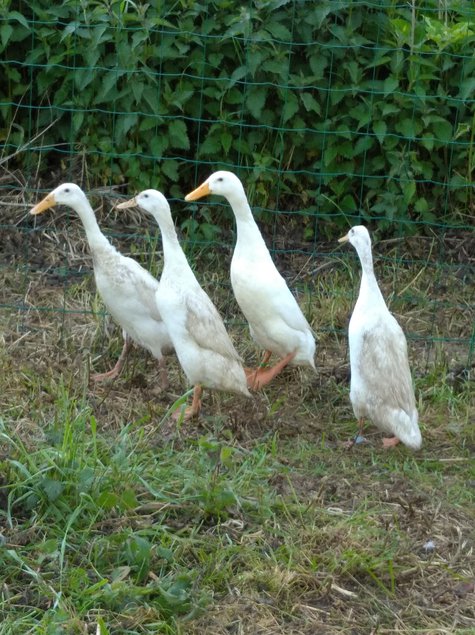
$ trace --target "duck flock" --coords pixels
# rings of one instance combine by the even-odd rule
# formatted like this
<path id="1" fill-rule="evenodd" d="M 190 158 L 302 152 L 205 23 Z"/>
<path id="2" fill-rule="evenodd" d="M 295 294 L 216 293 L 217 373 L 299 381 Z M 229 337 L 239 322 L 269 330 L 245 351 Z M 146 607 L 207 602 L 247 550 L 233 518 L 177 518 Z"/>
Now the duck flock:
<path id="1" fill-rule="evenodd" d="M 161 388 L 167 389 L 168 379 L 164 356 L 174 351 L 189 382 L 194 387 L 192 402 L 183 412 L 176 412 L 174 416 L 189 419 L 200 413 L 203 387 L 237 393 L 250 397 L 252 392 L 260 390 L 270 382 L 287 366 L 309 366 L 315 373 L 315 336 L 300 307 L 274 263 L 252 214 L 242 183 L 236 175 L 228 171 L 217 171 L 184 198 L 193 201 L 212 194 L 225 197 L 233 210 L 236 222 L 237 237 L 230 268 L 231 285 L 237 302 L 248 323 L 252 338 L 263 352 L 261 364 L 256 368 L 245 367 L 228 334 L 220 314 L 197 280 L 179 243 L 169 205 L 164 195 L 155 189 L 144 190 L 133 198 L 117 205 L 119 209 L 137 207 L 154 217 L 160 228 L 163 247 L 163 270 L 159 280 L 133 259 L 118 252 L 101 231 L 90 203 L 81 188 L 71 182 L 59 185 L 30 210 L 32 215 L 39 214 L 56 205 L 67 205 L 78 214 L 83 224 L 92 256 L 97 289 L 108 311 L 123 331 L 124 345 L 118 361 L 110 371 L 92 377 L 97 381 L 116 378 L 121 371 L 132 341 L 148 350 L 159 362 Z M 370 234 L 364 226 L 354 226 L 339 242 L 351 242 L 358 254 L 362 269 L 359 295 L 350 320 L 348 333 L 351 371 L 350 398 L 361 434 L 365 420 L 369 419 L 389 437 L 383 439 L 383 447 L 391 447 L 401 442 L 413 450 L 420 449 L 422 442 L 404 333 L 385 303 L 374 274 Z M 269 364 L 273 354 L 277 362 Z"/>

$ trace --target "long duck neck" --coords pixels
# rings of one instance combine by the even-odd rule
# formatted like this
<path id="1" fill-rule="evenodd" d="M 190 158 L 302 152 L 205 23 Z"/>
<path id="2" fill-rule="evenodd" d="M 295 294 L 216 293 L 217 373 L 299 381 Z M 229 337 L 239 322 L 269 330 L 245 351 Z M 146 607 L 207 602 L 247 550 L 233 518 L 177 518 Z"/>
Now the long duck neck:
<path id="1" fill-rule="evenodd" d="M 96 217 L 92 208 L 87 199 L 76 206 L 75 209 L 83 224 L 88 242 L 92 253 L 99 250 L 110 249 L 108 248 L 114 249 L 109 241 L 100 230 Z"/>
<path id="2" fill-rule="evenodd" d="M 194 276 L 178 239 L 171 213 L 166 216 L 162 213 L 161 217 L 155 216 L 159 226 L 162 237 L 163 253 L 164 258 L 163 275 L 178 269 L 182 277 L 187 271 Z"/>
<path id="3" fill-rule="evenodd" d="M 384 300 L 374 273 L 373 260 L 371 248 L 365 249 L 358 250 L 358 254 L 362 268 L 362 273 L 360 285 L 360 291 L 359 298 L 365 298 L 370 295 L 374 298 L 376 296 L 385 304 Z"/>
<path id="4" fill-rule="evenodd" d="M 244 192 L 236 192 L 227 197 L 228 201 L 232 208 L 235 216 L 236 222 L 237 236 L 236 249 L 252 247 L 253 250 L 262 250 L 268 253 L 267 247 L 255 220 Z"/>

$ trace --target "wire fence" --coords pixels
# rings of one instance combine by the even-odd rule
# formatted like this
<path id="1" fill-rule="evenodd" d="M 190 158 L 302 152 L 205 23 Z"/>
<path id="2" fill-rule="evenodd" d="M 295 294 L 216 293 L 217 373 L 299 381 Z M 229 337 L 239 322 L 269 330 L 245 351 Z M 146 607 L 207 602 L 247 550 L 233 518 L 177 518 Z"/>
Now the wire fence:
<path id="1" fill-rule="evenodd" d="M 0 12 L 1 66 L 5 81 L 0 93 L 0 120 L 3 143 L 0 180 L 3 289 L 0 312 L 16 319 L 19 331 L 31 331 L 31 311 L 67 314 L 97 314 L 101 309 L 70 301 L 84 275 L 91 273 L 91 262 L 77 220 L 69 213 L 36 225 L 27 214 L 29 206 L 51 188 L 63 181 L 76 181 L 93 197 L 105 234 L 158 273 L 156 229 L 137 217 L 120 217 L 111 209 L 117 197 L 151 186 L 162 190 L 169 199 L 191 258 L 194 246 L 228 254 L 233 241 L 232 217 L 222 200 L 189 207 L 182 197 L 217 168 L 233 170 L 242 178 L 254 211 L 271 250 L 298 297 L 317 296 L 318 275 L 329 280 L 336 267 L 354 273 L 352 298 L 357 288 L 357 265 L 353 251 L 335 251 L 335 239 L 351 225 L 365 222 L 379 239 L 375 247 L 381 281 L 396 313 L 413 315 L 404 324 L 409 337 L 433 350 L 443 344 L 451 361 L 469 368 L 474 362 L 474 234 L 475 10 L 474 3 L 448 0 L 356 2 L 269 1 L 258 3 L 161 3 L 156 7 L 125 2 L 81 3 L 66 1 L 53 8 L 39 3 L 6 2 Z M 44 293 L 31 293 L 34 277 L 61 290 L 51 302 Z M 315 325 L 320 332 L 343 333 L 347 325 L 337 320 Z M 348 286 L 334 291 L 348 298 Z"/>

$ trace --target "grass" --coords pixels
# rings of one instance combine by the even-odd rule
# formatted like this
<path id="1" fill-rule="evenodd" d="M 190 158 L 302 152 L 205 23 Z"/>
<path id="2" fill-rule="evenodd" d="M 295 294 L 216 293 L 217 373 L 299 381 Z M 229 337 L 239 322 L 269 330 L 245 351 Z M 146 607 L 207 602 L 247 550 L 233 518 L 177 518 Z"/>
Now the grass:
<path id="1" fill-rule="evenodd" d="M 172 389 L 166 394 L 158 392 L 155 362 L 141 351 L 134 352 L 122 377 L 112 384 L 94 386 L 89 380 L 90 372 L 105 370 L 120 351 L 121 337 L 104 316 L 89 275 L 58 274 L 66 263 L 89 263 L 81 228 L 67 238 L 40 243 L 39 234 L 29 234 L 24 254 L 42 254 L 34 269 L 28 259 L 3 268 L 1 323 L 4 343 L 0 353 L 0 532 L 0 634 L 80 635 L 199 634 L 289 635 L 423 633 L 427 635 L 475 633 L 474 586 L 474 395 L 469 346 L 473 327 L 473 277 L 467 276 L 455 249 L 453 262 L 421 261 L 421 240 L 379 245 L 378 274 L 391 306 L 408 333 L 424 440 L 423 450 L 415 454 L 402 447 L 389 452 L 380 448 L 381 434 L 368 425 L 367 443 L 345 451 L 341 442 L 353 436 L 356 426 L 349 402 L 346 327 L 360 276 L 352 253 L 323 245 L 316 265 L 305 255 L 281 256 L 279 266 L 297 289 L 300 301 L 319 334 L 318 375 L 300 369 L 288 371 L 251 400 L 207 391 L 203 416 L 195 423 L 171 424 L 169 409 L 188 389 L 173 357 L 168 362 Z M 226 254 L 211 256 L 210 251 L 194 253 L 193 261 L 205 286 L 221 309 L 241 353 L 249 363 L 257 356 L 229 292 Z M 147 252 L 138 245 L 135 257 Z"/>

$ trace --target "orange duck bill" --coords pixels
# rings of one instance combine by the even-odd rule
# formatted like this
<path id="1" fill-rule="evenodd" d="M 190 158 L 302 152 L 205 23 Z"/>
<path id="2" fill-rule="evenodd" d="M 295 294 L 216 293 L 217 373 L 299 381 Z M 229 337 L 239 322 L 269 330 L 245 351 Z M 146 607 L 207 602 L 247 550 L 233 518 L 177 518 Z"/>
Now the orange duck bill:
<path id="1" fill-rule="evenodd" d="M 204 182 L 197 188 L 185 196 L 185 201 L 193 201 L 201 198 L 212 193 L 207 182 Z"/>
<path id="2" fill-rule="evenodd" d="M 30 210 L 30 215 L 37 215 L 42 213 L 47 210 L 56 205 L 56 201 L 54 195 L 50 193 L 38 203 Z"/>

